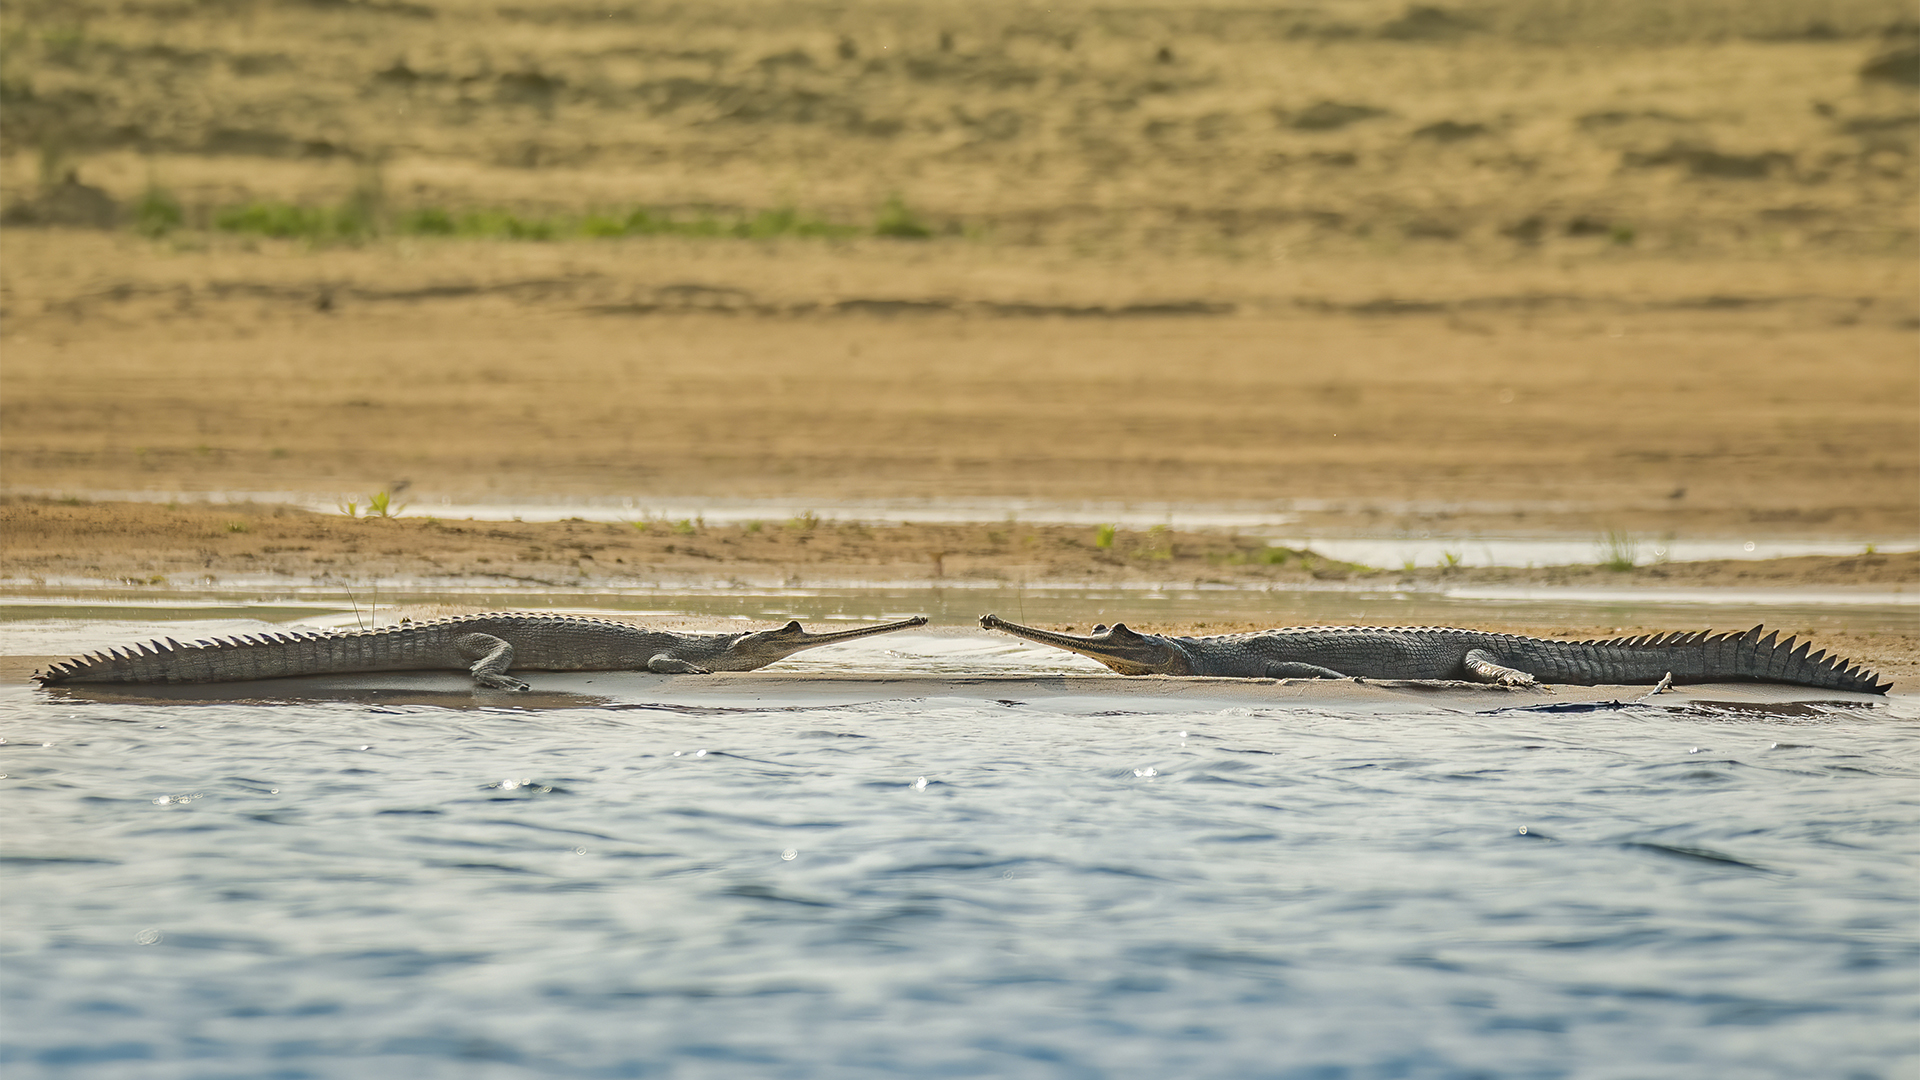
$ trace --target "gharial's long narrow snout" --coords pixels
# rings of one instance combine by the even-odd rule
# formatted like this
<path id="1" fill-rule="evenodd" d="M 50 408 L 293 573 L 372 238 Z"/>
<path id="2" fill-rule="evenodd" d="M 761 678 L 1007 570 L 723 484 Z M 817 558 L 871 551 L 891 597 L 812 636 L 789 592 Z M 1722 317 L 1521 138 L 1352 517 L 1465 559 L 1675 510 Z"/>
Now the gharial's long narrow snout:
<path id="1" fill-rule="evenodd" d="M 755 653 L 778 653 L 781 657 L 803 650 L 926 625 L 929 620 L 924 616 L 914 616 L 894 623 L 818 633 L 808 633 L 796 619 L 777 629 L 744 634 L 734 642 L 734 650 Z"/>
<path id="2" fill-rule="evenodd" d="M 1044 630 L 1006 621 L 993 614 L 980 616 L 981 626 L 1084 655 L 1100 662 L 1119 673 L 1128 675 L 1159 674 L 1179 675 L 1192 673 L 1187 656 L 1164 638 L 1136 633 L 1122 623 L 1100 628 L 1092 635 L 1076 635 Z"/>

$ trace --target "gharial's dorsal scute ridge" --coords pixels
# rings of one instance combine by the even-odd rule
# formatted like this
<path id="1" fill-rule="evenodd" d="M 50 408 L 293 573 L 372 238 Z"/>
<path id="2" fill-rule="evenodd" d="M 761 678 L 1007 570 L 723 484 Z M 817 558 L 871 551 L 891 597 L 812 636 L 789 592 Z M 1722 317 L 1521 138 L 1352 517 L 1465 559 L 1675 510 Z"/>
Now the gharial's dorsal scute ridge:
<path id="1" fill-rule="evenodd" d="M 404 623 L 365 630 L 269 633 L 186 643 L 171 638 L 92 654 L 57 663 L 33 676 L 43 685 L 83 683 L 199 683 L 241 681 L 312 675 L 411 670 L 461 670 L 470 672 L 478 685 L 498 689 L 528 690 L 527 684 L 506 674 L 511 669 L 547 671 L 645 671 L 662 674 L 698 674 L 759 669 L 800 651 L 927 624 L 925 616 L 841 631 L 809 634 L 796 620 L 774 629 L 719 634 L 689 634 L 650 629 L 610 619 L 524 612 L 497 612 Z"/>
<path id="2" fill-rule="evenodd" d="M 1605 640 L 1567 641 L 1444 627 L 1300 627 L 1202 637 L 1177 637 L 1138 633 L 1119 623 L 1081 636 L 1023 626 L 989 615 L 981 616 L 981 626 L 1088 656 L 1121 673 L 1270 678 L 1355 678 L 1474 681 L 1511 686 L 1557 683 L 1571 685 L 1656 684 L 1670 677 L 1673 683 L 1760 681 L 1884 695 L 1892 686 L 1868 670 L 1788 637 L 1784 642 L 1760 625 L 1742 633 L 1681 632 Z"/>

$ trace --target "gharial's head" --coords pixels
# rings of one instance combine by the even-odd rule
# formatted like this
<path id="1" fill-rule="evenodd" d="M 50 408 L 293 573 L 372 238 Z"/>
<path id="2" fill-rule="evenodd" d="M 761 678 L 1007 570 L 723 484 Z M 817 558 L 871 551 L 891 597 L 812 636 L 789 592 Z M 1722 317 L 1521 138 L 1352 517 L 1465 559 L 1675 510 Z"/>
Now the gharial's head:
<path id="1" fill-rule="evenodd" d="M 1000 630 L 1026 639 L 1085 655 L 1124 675 L 1166 674 L 1184 675 L 1193 673 L 1188 655 L 1169 639 L 1155 635 L 1138 633 L 1119 623 L 1109 627 L 1097 625 L 1091 635 L 1078 635 L 1042 630 L 1006 621 L 989 613 L 979 618 L 983 628 Z"/>
<path id="2" fill-rule="evenodd" d="M 735 636 L 727 647 L 730 654 L 769 663 L 802 650 L 925 625 L 928 621 L 925 616 L 916 616 L 893 623 L 820 633 L 808 633 L 796 619 L 778 628 L 743 633 Z"/>

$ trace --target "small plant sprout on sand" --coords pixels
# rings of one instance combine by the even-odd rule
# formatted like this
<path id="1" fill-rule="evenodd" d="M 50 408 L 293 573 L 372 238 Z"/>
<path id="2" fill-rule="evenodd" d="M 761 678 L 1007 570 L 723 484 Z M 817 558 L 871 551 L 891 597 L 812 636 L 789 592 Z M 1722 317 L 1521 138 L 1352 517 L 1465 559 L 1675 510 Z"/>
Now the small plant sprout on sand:
<path id="1" fill-rule="evenodd" d="M 365 504 L 365 517 L 369 519 L 379 518 L 384 519 L 397 518 L 405 510 L 405 505 L 396 501 L 396 492 L 384 489 L 364 496 Z M 342 514 L 351 518 L 361 518 L 361 501 L 351 496 L 346 496 L 337 501 L 336 505 Z"/>
<path id="2" fill-rule="evenodd" d="M 1600 556 L 1600 565 L 1606 569 L 1623 572 L 1633 569 L 1637 563 L 1640 544 L 1630 533 L 1624 530 L 1608 530 L 1597 544 Z"/>

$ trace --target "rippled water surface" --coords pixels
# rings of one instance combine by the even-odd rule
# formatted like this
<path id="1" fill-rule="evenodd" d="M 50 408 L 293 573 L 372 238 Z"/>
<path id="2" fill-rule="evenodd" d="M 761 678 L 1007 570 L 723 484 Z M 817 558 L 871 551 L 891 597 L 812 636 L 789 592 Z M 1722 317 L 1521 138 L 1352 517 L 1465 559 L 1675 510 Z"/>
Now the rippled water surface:
<path id="1" fill-rule="evenodd" d="M 1193 709 L 1116 694 L 1102 710 L 957 696 L 770 708 L 595 701 L 450 694 L 441 705 L 265 699 L 159 704 L 0 688 L 4 884 L 0 884 L 0 1072 L 9 1077 L 1747 1077 L 1905 1077 L 1920 1067 L 1916 847 L 1920 828 L 1920 705 L 1463 710 Z M 1083 671 L 1081 659 L 982 636 L 900 635 L 795 657 L 785 670 Z M 46 622 L 14 630 L 44 643 L 70 631 Z"/>

